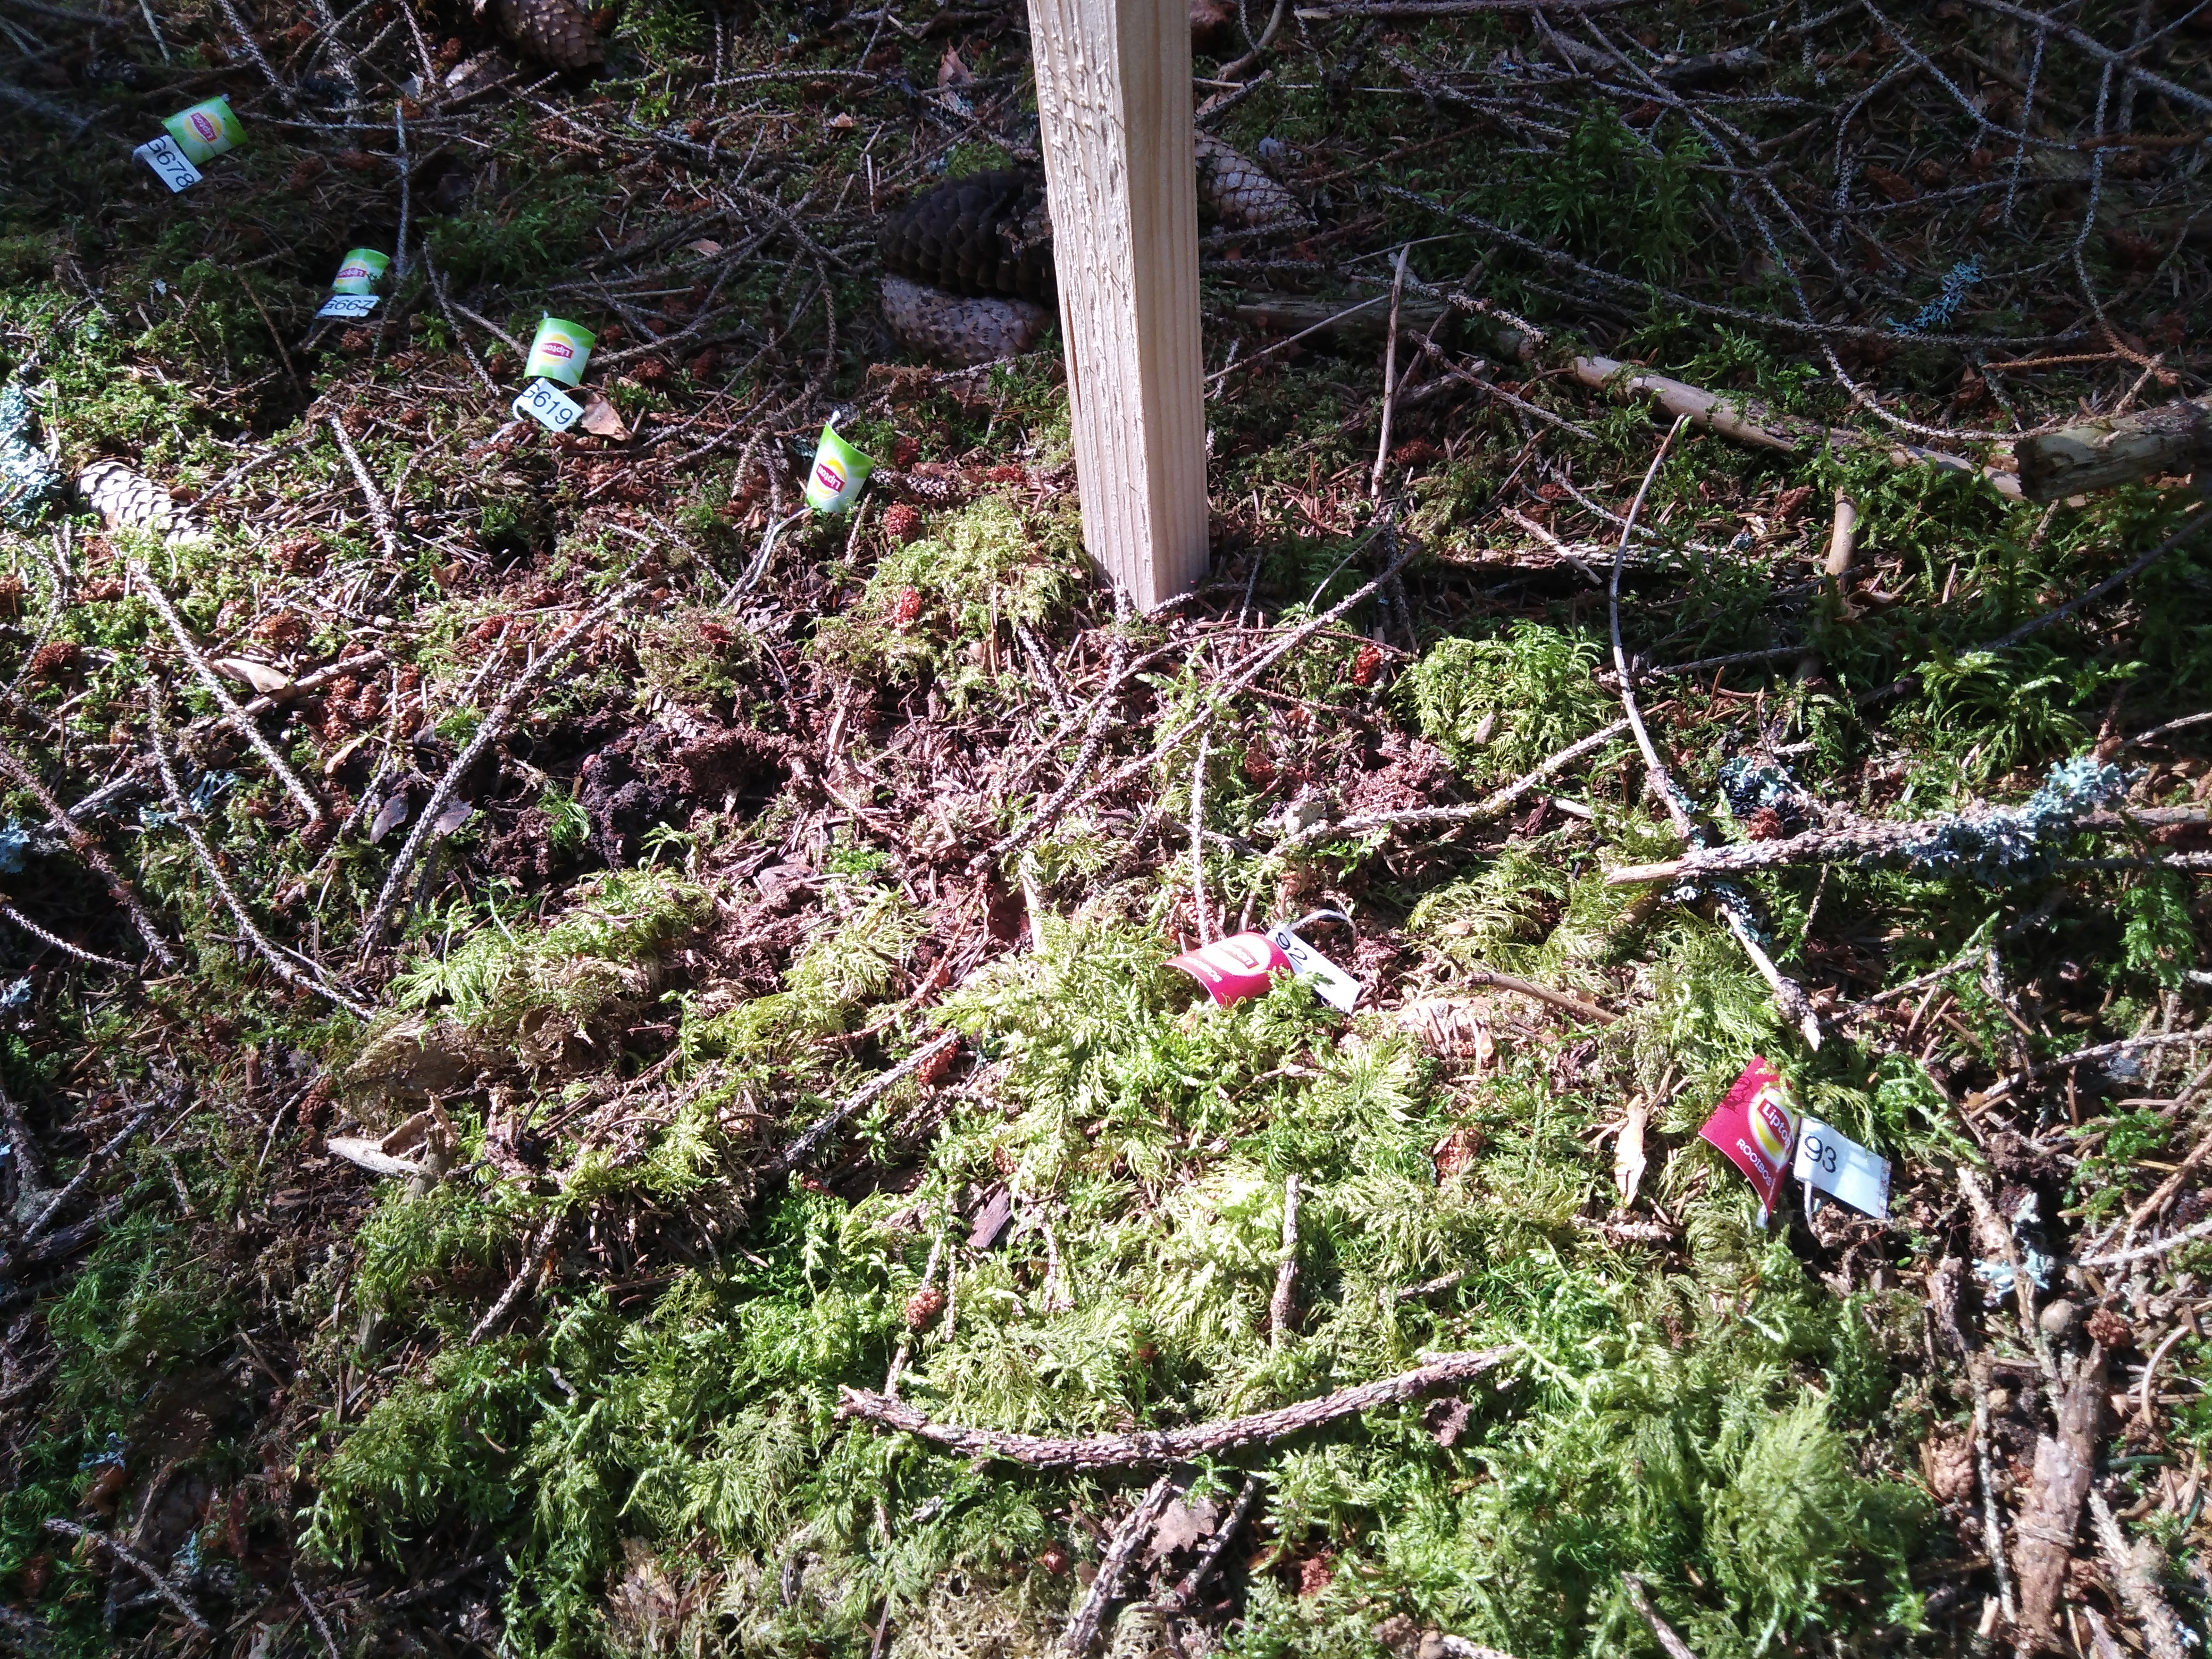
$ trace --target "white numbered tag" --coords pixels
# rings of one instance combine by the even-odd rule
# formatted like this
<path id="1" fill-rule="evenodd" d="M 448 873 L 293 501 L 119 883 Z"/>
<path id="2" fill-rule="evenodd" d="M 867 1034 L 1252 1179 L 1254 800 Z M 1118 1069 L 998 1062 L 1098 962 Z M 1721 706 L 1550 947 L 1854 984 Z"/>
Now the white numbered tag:
<path id="1" fill-rule="evenodd" d="M 1312 981 L 1316 993 L 1332 1006 L 1349 1014 L 1361 994 L 1359 983 L 1292 932 L 1288 926 L 1279 925 L 1270 930 L 1267 937 L 1288 957 L 1297 976 Z"/>
<path id="2" fill-rule="evenodd" d="M 562 393 L 550 381 L 539 378 L 515 398 L 511 407 L 515 415 L 530 416 L 556 434 L 565 431 L 582 416 L 582 407 Z"/>
<path id="3" fill-rule="evenodd" d="M 203 176 L 171 137 L 165 136 L 137 147 L 132 154 L 148 165 L 173 193 L 179 192 L 200 181 Z"/>
<path id="4" fill-rule="evenodd" d="M 370 295 L 332 295 L 319 309 L 315 314 L 319 318 L 358 319 L 368 316 L 378 304 L 380 296 Z"/>
<path id="5" fill-rule="evenodd" d="M 1887 1218 L 1891 1177 L 1890 1163 L 1816 1119 L 1807 1116 L 1800 1131 L 1792 1173 L 1813 1189 L 1825 1192 L 1877 1218 Z"/>

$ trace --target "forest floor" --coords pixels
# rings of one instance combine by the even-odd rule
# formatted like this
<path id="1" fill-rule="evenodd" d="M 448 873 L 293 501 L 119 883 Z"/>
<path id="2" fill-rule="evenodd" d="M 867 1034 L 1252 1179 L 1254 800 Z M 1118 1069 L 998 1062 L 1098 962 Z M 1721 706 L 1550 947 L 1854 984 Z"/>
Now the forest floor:
<path id="1" fill-rule="evenodd" d="M 110 459 L 152 481 L 204 535 L 116 526 L 65 495 L 2 532 L 0 582 L 0 1644 L 28 1654 L 1201 1655 L 2185 1653 L 2206 1631 L 2212 1065 L 2203 934 L 2212 855 L 2212 552 L 2185 477 L 2027 501 L 2013 473 L 2022 434 L 2205 392 L 2212 13 L 2177 3 L 1445 5 L 1356 0 L 1194 18 L 1202 127 L 1274 173 L 1306 222 L 1203 243 L 1213 558 L 1199 589 L 1147 616 L 1118 607 L 1082 556 L 1060 343 L 965 370 L 915 359 L 876 316 L 875 217 L 942 178 L 1036 156 L 1022 9 L 634 0 L 592 15 L 604 64 L 556 73 L 453 0 L 255 7 L 250 0 L 14 0 L 0 15 L 0 364 L 65 477 Z M 1698 1129 L 1757 1056 L 1814 1118 L 1889 1162 L 1887 1219 L 1785 1186 L 1771 1214 Z M 1217 1009 L 1170 956 L 1320 910 L 1305 937 L 1359 982 L 1348 1015 L 1297 981 Z M 594 328 L 600 432 L 553 436 L 507 411 L 541 311 Z M 173 196 L 131 149 L 219 92 L 247 137 Z M 781 521 L 830 414 L 881 468 L 854 513 Z M 1765 407 L 1770 444 L 1683 428 L 1595 356 Z M 400 252 L 371 318 L 314 322 L 342 253 Z"/>

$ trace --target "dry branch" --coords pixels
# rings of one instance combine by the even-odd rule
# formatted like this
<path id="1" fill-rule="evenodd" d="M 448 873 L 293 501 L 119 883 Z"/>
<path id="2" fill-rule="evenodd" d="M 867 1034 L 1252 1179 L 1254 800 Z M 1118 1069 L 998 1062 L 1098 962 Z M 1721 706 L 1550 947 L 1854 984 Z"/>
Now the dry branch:
<path id="1" fill-rule="evenodd" d="M 33 795 L 46 813 L 51 827 L 67 842 L 81 860 L 106 880 L 111 897 L 124 908 L 149 949 L 165 969 L 175 969 L 181 960 L 148 914 L 135 890 L 100 845 L 75 823 L 46 785 L 11 748 L 0 742 L 0 769 Z"/>
<path id="2" fill-rule="evenodd" d="M 2195 471 L 2212 460 L 2212 397 L 2176 402 L 2130 415 L 2096 418 L 2021 439 L 2015 446 L 2021 494 L 2029 501 L 2050 501 L 2160 474 Z"/>
<path id="3" fill-rule="evenodd" d="M 243 938 L 286 984 L 328 1000 L 357 1018 L 368 1018 L 371 1010 L 295 966 L 258 928 L 217 863 L 213 852 L 194 821 L 191 808 L 178 781 L 156 697 L 150 687 L 148 699 L 152 726 L 152 741 L 165 795 L 201 869 L 231 915 Z"/>
<path id="4" fill-rule="evenodd" d="M 626 582 L 560 634 L 540 655 L 523 669 L 444 774 L 416 818 L 411 833 L 394 861 L 362 932 L 362 949 L 364 956 L 379 946 L 398 895 L 459 785 L 483 753 L 505 733 L 524 696 L 554 665 L 562 659 L 586 631 L 635 593 L 638 584 Z"/>
<path id="5" fill-rule="evenodd" d="M 42 1522 L 45 1531 L 58 1537 L 92 1543 L 107 1551 L 112 1558 L 145 1580 L 159 1598 L 176 1611 L 198 1632 L 203 1635 L 212 1634 L 212 1627 L 196 1607 L 161 1570 L 121 1541 L 106 1534 L 96 1532 L 61 1518 L 50 1518 Z"/>
<path id="6" fill-rule="evenodd" d="M 1648 394 L 1668 414 L 1748 446 L 1795 454 L 1808 453 L 1824 447 L 1851 451 L 1881 444 L 1893 465 L 1920 464 L 1983 476 L 2002 494 L 2020 495 L 2021 483 L 2010 473 L 1981 466 L 1969 459 L 1942 451 L 1873 439 L 1850 429 L 1832 428 L 1776 411 L 1755 398 L 1734 399 L 1604 356 L 1576 357 L 1572 374 L 1583 384 L 1626 399 Z"/>
<path id="7" fill-rule="evenodd" d="M 1338 821 L 1311 825 L 1285 838 L 1273 850 L 1279 854 L 1311 842 L 1336 836 L 1364 834 L 1373 830 L 1477 822 L 1498 816 L 1549 777 L 1627 732 L 1630 723 L 1625 719 L 1612 723 L 1550 757 L 1532 771 L 1476 803 L 1355 815 Z"/>
<path id="8" fill-rule="evenodd" d="M 131 565 L 132 580 L 161 617 L 198 678 L 216 699 L 226 720 L 257 751 L 313 822 L 321 820 L 326 809 L 234 700 L 190 635 L 178 614 L 143 563 Z"/>
<path id="9" fill-rule="evenodd" d="M 1117 1596 L 1121 1580 L 1131 1559 L 1150 1536 L 1177 1487 L 1175 1475 L 1161 1475 L 1118 1528 L 1100 1563 L 1097 1573 L 1062 1638 L 1062 1651 L 1074 1659 L 1084 1659 L 1097 1647 L 1103 1633 L 1105 1620 Z"/>
<path id="10" fill-rule="evenodd" d="M 326 422 L 353 474 L 367 503 L 373 523 L 387 556 L 396 561 L 402 557 L 396 527 L 389 508 L 338 417 L 332 416 Z"/>
<path id="11" fill-rule="evenodd" d="M 1231 1451 L 1246 1445 L 1268 1443 L 1382 1406 L 1396 1403 L 1483 1375 L 1509 1359 L 1516 1349 L 1501 1346 L 1444 1356 L 1415 1370 L 1274 1410 L 1172 1430 L 1061 1439 L 936 1423 L 911 1406 L 864 1389 L 842 1389 L 838 1415 L 865 1419 L 915 1435 L 973 1459 L 1002 1461 L 1036 1468 L 1098 1469 L 1169 1464 Z"/>
<path id="12" fill-rule="evenodd" d="M 1698 1659 L 1695 1653 L 1656 1609 L 1641 1579 L 1633 1574 L 1623 1572 L 1621 1581 L 1631 1605 L 1650 1630 L 1668 1659 Z"/>
<path id="13" fill-rule="evenodd" d="M 1293 1339 L 1292 1321 L 1297 1273 L 1299 1179 L 1295 1172 L 1285 1178 L 1280 1252 L 1279 1255 L 1276 1280 L 1268 1310 L 1270 1346 L 1285 1346 Z"/>
<path id="14" fill-rule="evenodd" d="M 958 1033 L 947 1031 L 936 1037 L 886 1072 L 878 1074 L 831 1111 L 817 1120 L 786 1146 L 767 1167 L 767 1173 L 775 1177 L 785 1177 L 811 1158 L 842 1125 L 904 1078 L 914 1074 L 927 1062 L 958 1042 Z"/>

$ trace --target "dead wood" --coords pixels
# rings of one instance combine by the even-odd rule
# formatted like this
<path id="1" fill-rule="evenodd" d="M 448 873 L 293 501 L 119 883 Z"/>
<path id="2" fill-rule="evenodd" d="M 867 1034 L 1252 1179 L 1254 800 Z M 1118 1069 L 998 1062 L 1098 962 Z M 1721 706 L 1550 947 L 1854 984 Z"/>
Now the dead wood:
<path id="1" fill-rule="evenodd" d="M 1637 1575 L 1623 1572 L 1621 1581 L 1631 1605 L 1650 1630 L 1668 1659 L 1698 1659 L 1698 1656 L 1656 1610 L 1642 1580 Z"/>
<path id="2" fill-rule="evenodd" d="M 436 784 L 394 862 L 362 930 L 362 951 L 364 957 L 380 945 L 398 895 L 459 784 L 487 749 L 503 737 L 527 692 L 585 636 L 586 632 L 635 594 L 638 584 L 624 582 L 569 626 L 518 675 Z"/>
<path id="3" fill-rule="evenodd" d="M 4 743 L 0 741 L 0 769 L 33 795 L 46 815 L 50 825 L 86 863 L 106 880 L 111 897 L 124 909 L 150 951 L 164 968 L 173 969 L 180 965 L 180 958 L 143 907 L 134 888 L 119 871 L 101 846 L 76 825 L 38 775 Z"/>
<path id="4" fill-rule="evenodd" d="M 959 1041 L 958 1032 L 950 1030 L 937 1036 L 887 1071 L 875 1077 L 829 1113 L 817 1120 L 778 1153 L 766 1168 L 766 1174 L 777 1178 L 787 1176 L 813 1158 L 838 1130 L 876 1099 Z"/>
<path id="5" fill-rule="evenodd" d="M 212 1626 L 166 1574 L 131 1548 L 108 1534 L 94 1531 L 67 1520 L 50 1517 L 42 1523 L 45 1531 L 58 1537 L 89 1543 L 107 1552 L 114 1560 L 144 1579 L 157 1596 L 185 1620 L 194 1631 L 204 1636 L 212 1634 Z"/>
<path id="6" fill-rule="evenodd" d="M 2103 1402 L 2104 1353 L 2100 1346 L 2079 1365 L 2057 1404 L 2057 1431 L 2038 1437 L 2029 1488 L 2014 1529 L 2014 1567 L 2018 1583 L 2020 1639 L 2032 1649 L 2061 1646 L 2055 1623 L 2080 1515 L 2094 1471 L 2098 1423 Z"/>
<path id="7" fill-rule="evenodd" d="M 160 616 L 204 687 L 215 697 L 228 723 L 257 751 L 313 823 L 325 817 L 325 808 L 229 693 L 189 634 L 171 604 L 143 563 L 131 566 L 133 580 Z"/>
<path id="8" fill-rule="evenodd" d="M 1176 1475 L 1161 1475 L 1118 1528 L 1099 1565 L 1097 1573 L 1064 1633 L 1060 1650 L 1073 1659 L 1083 1659 L 1096 1649 L 1103 1634 L 1106 1620 L 1118 1595 L 1121 1580 L 1131 1559 L 1149 1537 L 1179 1485 Z"/>
<path id="9" fill-rule="evenodd" d="M 1630 728 L 1626 719 L 1612 723 L 1555 753 L 1530 772 L 1476 803 L 1354 815 L 1334 822 L 1316 823 L 1294 831 L 1275 846 L 1278 855 L 1312 842 L 1335 837 L 1364 835 L 1376 830 L 1395 830 L 1480 822 L 1498 817 L 1542 782 L 1623 734 Z"/>
<path id="10" fill-rule="evenodd" d="M 1874 439 L 1848 428 L 1832 428 L 1784 414 L 1753 398 L 1736 399 L 1601 356 L 1575 358 L 1571 370 L 1578 381 L 1624 399 L 1650 394 L 1668 415 L 1748 446 L 1794 454 L 1812 453 L 1820 449 L 1856 450 L 1880 445 L 1894 465 L 1920 464 L 1983 476 L 2002 495 L 2020 495 L 2022 483 L 2013 474 L 1978 464 L 1963 456 L 1903 443 Z"/>
<path id="11" fill-rule="evenodd" d="M 1166 1431 L 1060 1439 L 938 1423 L 915 1407 L 869 1391 L 842 1388 L 838 1413 L 916 1435 L 970 1458 L 1006 1462 L 1036 1468 L 1090 1469 L 1152 1466 L 1183 1462 L 1273 1441 L 1384 1405 L 1394 1404 L 1483 1375 L 1505 1362 L 1517 1349 L 1502 1346 L 1445 1356 L 1410 1371 L 1275 1410 Z"/>
<path id="12" fill-rule="evenodd" d="M 2123 416 L 2090 420 L 2024 438 L 2015 445 L 2021 493 L 2029 501 L 2048 501 L 2106 489 L 2158 474 L 2192 472 L 2212 459 L 2212 398 L 2198 398 Z"/>

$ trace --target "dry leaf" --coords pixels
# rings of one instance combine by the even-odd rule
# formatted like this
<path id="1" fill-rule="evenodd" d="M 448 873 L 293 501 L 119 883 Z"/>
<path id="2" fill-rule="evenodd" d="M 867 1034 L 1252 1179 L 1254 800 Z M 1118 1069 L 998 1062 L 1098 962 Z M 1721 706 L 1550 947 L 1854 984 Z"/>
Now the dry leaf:
<path id="1" fill-rule="evenodd" d="M 1145 1563 L 1149 1566 L 1177 1550 L 1193 1547 L 1212 1535 L 1218 1523 L 1219 1509 L 1210 1498 L 1180 1498 L 1170 1504 L 1161 1515 L 1147 1548 Z"/>
<path id="2" fill-rule="evenodd" d="M 371 734 L 366 731 L 355 734 L 324 762 L 322 769 L 325 778 L 332 778 L 348 759 L 368 739 Z"/>
<path id="3" fill-rule="evenodd" d="M 599 392 L 589 392 L 580 422 L 585 430 L 596 435 L 617 441 L 626 441 L 631 434 L 614 405 Z"/>
<path id="4" fill-rule="evenodd" d="M 1487 1067 L 1496 1057 L 1496 1044 L 1480 1006 L 1469 999 L 1441 997 L 1408 1002 L 1397 1010 L 1395 1018 L 1400 1029 L 1415 1035 L 1443 1058 L 1474 1059 L 1479 1067 Z"/>
<path id="5" fill-rule="evenodd" d="M 457 799 L 448 802 L 441 811 L 432 826 L 432 834 L 440 837 L 449 835 L 465 823 L 474 811 L 472 804 L 465 799 Z"/>
<path id="6" fill-rule="evenodd" d="M 1477 1129 L 1463 1126 L 1449 1132 L 1439 1139 L 1431 1150 L 1438 1183 L 1445 1182 L 1471 1167 L 1487 1144 L 1486 1137 Z"/>
<path id="7" fill-rule="evenodd" d="M 381 1151 L 375 1141 L 356 1137 L 331 1137 L 325 1142 L 326 1150 L 331 1154 L 376 1174 L 392 1176 L 413 1176 L 422 1173 L 422 1166 L 411 1161 L 392 1156 Z"/>
<path id="8" fill-rule="evenodd" d="M 376 844 L 387 834 L 406 820 L 410 809 L 405 793 L 400 792 L 386 800 L 374 816 L 368 838 L 370 844 Z"/>
<path id="9" fill-rule="evenodd" d="M 1423 1422 L 1437 1444 L 1447 1449 L 1454 1445 L 1465 1429 L 1472 1410 L 1466 1401 L 1455 1398 L 1443 1398 L 1433 1401 L 1424 1413 Z"/>
<path id="10" fill-rule="evenodd" d="M 722 244 L 709 239 L 702 239 L 687 244 L 690 250 L 704 258 L 712 258 L 722 252 Z"/>
<path id="11" fill-rule="evenodd" d="M 268 665 L 238 657 L 212 659 L 211 665 L 217 672 L 252 687 L 258 695 L 272 695 L 289 688 L 294 683 L 291 677 Z"/>
<path id="12" fill-rule="evenodd" d="M 1650 1115 L 1650 1102 L 1639 1094 L 1631 1099 L 1615 1144 L 1613 1172 L 1623 1209 L 1632 1207 L 1647 1165 L 1644 1139 Z"/>
<path id="13" fill-rule="evenodd" d="M 936 83 L 940 88 L 968 84 L 974 77 L 954 47 L 947 46 L 941 60 Z"/>

